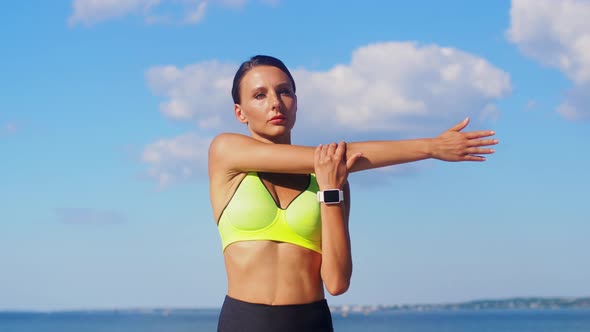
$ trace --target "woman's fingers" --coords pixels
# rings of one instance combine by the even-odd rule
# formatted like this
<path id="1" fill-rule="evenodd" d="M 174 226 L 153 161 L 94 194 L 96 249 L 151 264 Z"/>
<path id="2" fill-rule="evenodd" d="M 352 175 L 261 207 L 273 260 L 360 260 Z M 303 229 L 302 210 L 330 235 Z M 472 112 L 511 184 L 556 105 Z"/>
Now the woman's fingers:
<path id="1" fill-rule="evenodd" d="M 485 161 L 486 159 L 485 157 L 481 156 L 469 155 L 467 155 L 463 157 L 463 161 Z"/>
<path id="2" fill-rule="evenodd" d="M 469 118 L 466 118 L 448 130 L 451 131 L 460 131 L 465 128 L 468 124 L 469 122 Z"/>
<path id="3" fill-rule="evenodd" d="M 345 145 L 343 142 L 340 144 L 332 143 L 323 145 L 321 144 L 317 147 L 315 153 L 317 158 L 319 158 L 319 161 L 326 162 L 332 160 L 341 160 L 345 152 Z"/>
<path id="4" fill-rule="evenodd" d="M 491 154 L 495 152 L 495 150 L 494 149 L 484 148 L 468 148 L 465 150 L 468 155 L 483 154 Z"/>
<path id="5" fill-rule="evenodd" d="M 357 153 L 349 158 L 348 160 L 345 160 L 346 152 L 346 144 L 343 140 L 337 144 L 336 143 L 332 143 L 324 145 L 320 144 L 315 151 L 315 156 L 316 160 L 321 163 L 336 162 L 340 163 L 341 162 L 347 165 L 347 168 L 350 168 L 362 155 L 362 153 Z"/>
<path id="6" fill-rule="evenodd" d="M 362 157 L 362 153 L 358 152 L 352 156 L 346 161 L 347 171 L 349 171 L 356 162 L 356 161 Z"/>
<path id="7" fill-rule="evenodd" d="M 317 146 L 314 152 L 314 162 L 317 166 L 317 164 L 320 160 L 323 146 L 321 144 Z"/>
<path id="8" fill-rule="evenodd" d="M 496 139 L 487 139 L 479 140 L 473 139 L 468 141 L 468 146 L 471 147 L 487 146 L 494 145 L 498 144 L 500 142 Z"/>
<path id="9" fill-rule="evenodd" d="M 495 135 L 495 132 L 490 130 L 481 130 L 483 131 L 477 131 L 463 133 L 467 139 L 475 139 L 492 136 Z"/>
<path id="10" fill-rule="evenodd" d="M 484 161 L 487 159 L 483 155 L 495 153 L 494 149 L 488 147 L 498 144 L 500 140 L 493 138 L 488 138 L 496 134 L 493 130 L 487 130 L 464 132 L 460 131 L 468 124 L 468 118 L 437 137 L 433 155 L 438 159 L 448 161 Z"/>
<path id="11" fill-rule="evenodd" d="M 328 145 L 327 152 L 327 156 L 329 157 L 334 156 L 334 155 L 336 151 L 337 147 L 336 143 L 331 143 Z"/>
<path id="12" fill-rule="evenodd" d="M 346 152 L 346 143 L 345 145 L 344 141 L 340 141 L 336 147 L 335 152 L 335 157 L 340 160 L 342 160 Z"/>

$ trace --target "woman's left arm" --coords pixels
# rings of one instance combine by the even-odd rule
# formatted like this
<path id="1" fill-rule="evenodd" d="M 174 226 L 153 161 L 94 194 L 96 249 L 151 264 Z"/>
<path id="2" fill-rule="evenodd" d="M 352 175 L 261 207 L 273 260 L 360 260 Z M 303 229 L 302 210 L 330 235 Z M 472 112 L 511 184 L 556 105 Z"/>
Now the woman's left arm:
<path id="1" fill-rule="evenodd" d="M 326 288 L 331 295 L 340 295 L 348 290 L 352 273 L 352 263 L 350 239 L 348 225 L 350 206 L 350 192 L 347 180 L 348 171 L 356 161 L 361 157 L 360 153 L 355 154 L 346 161 L 346 145 L 343 141 L 337 145 L 334 143 L 317 147 L 314 153 L 314 169 L 320 190 L 335 189 L 344 190 L 344 201 L 336 204 L 321 203 L 322 231 L 322 253 L 321 276 Z"/>

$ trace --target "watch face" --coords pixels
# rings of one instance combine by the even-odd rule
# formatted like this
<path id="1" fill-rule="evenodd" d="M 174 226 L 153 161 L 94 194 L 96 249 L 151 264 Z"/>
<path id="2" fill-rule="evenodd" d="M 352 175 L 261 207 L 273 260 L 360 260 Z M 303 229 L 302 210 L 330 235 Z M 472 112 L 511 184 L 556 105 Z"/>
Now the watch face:
<path id="1" fill-rule="evenodd" d="M 336 203 L 340 202 L 340 197 L 339 190 L 326 190 L 323 192 L 324 198 L 324 202 L 327 203 Z"/>

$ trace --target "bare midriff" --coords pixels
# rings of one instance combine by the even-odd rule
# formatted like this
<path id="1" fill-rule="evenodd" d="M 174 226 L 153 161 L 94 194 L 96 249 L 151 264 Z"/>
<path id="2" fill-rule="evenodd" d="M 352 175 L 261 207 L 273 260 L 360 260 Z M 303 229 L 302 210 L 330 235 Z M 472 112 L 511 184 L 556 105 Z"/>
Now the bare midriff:
<path id="1" fill-rule="evenodd" d="M 324 294 L 320 271 L 321 265 L 321 254 L 292 244 L 272 241 L 243 241 L 230 244 L 224 252 L 225 263 L 228 279 L 228 296 L 242 301 L 272 305 L 303 304 L 315 302 L 324 299 Z"/>

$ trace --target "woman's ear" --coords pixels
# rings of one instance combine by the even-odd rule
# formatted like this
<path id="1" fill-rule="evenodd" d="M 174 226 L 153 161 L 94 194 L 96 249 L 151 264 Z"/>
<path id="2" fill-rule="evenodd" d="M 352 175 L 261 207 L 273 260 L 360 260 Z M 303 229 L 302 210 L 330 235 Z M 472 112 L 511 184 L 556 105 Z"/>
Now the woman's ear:
<path id="1" fill-rule="evenodd" d="M 238 104 L 234 104 L 234 111 L 235 115 L 239 122 L 244 123 L 248 123 L 248 122 L 244 113 L 240 105 Z"/>

